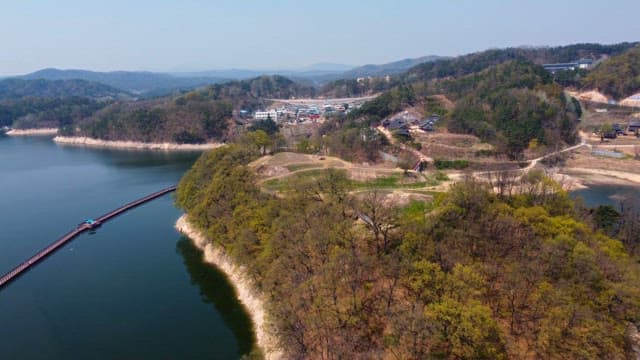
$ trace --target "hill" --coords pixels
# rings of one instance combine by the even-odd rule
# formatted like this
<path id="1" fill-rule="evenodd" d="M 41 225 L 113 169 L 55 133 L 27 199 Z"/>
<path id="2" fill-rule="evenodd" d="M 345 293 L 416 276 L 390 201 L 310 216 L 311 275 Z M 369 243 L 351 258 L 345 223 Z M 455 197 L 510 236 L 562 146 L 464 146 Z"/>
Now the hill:
<path id="1" fill-rule="evenodd" d="M 492 49 L 451 58 L 434 56 L 402 61 L 376 67 L 361 67 L 360 77 L 372 76 L 374 78 L 357 80 L 353 73 L 346 72 L 342 77 L 326 84 L 321 88 L 321 93 L 329 97 L 361 96 L 388 90 L 400 84 L 414 83 L 451 77 L 455 78 L 479 72 L 490 67 L 510 61 L 527 61 L 537 64 L 567 62 L 586 57 L 596 59 L 606 56 L 617 55 L 633 47 L 639 43 L 625 43 L 606 45 L 587 43 L 556 47 L 526 47 L 499 49 Z M 398 70 L 413 63 L 419 63 L 415 66 L 404 68 L 404 71 L 390 72 L 394 67 Z M 389 78 L 384 78 L 383 75 L 393 75 Z M 370 69 L 371 73 L 365 71 Z"/>
<path id="2" fill-rule="evenodd" d="M 478 72 L 490 67 L 509 61 L 528 61 L 540 65 L 547 63 L 558 63 L 574 61 L 586 57 L 596 59 L 606 56 L 617 55 L 637 45 L 639 43 L 624 43 L 609 45 L 586 43 L 555 47 L 526 47 L 499 49 L 493 49 L 466 55 L 447 60 L 431 62 L 418 65 L 409 70 L 403 77 L 404 81 L 414 82 L 449 77 L 458 77 Z"/>
<path id="3" fill-rule="evenodd" d="M 179 90 L 187 90 L 212 83 L 224 81 L 225 79 L 213 76 L 200 76 L 196 77 L 184 76 L 174 76 L 169 74 L 148 72 L 131 72 L 125 71 L 103 72 L 98 72 L 83 70 L 72 70 L 44 69 L 18 78 L 25 79 L 68 80 L 83 80 L 102 83 L 134 94 L 150 96 L 166 95 Z"/>
<path id="4" fill-rule="evenodd" d="M 132 98 L 130 94 L 123 91 L 100 83 L 81 80 L 37 80 L 5 79 L 0 82 L 0 126 L 9 126 L 20 128 L 65 127 L 90 115 L 99 109 L 116 100 L 128 100 Z"/>
<path id="5" fill-rule="evenodd" d="M 278 75 L 293 78 L 299 78 L 311 80 L 325 76 L 341 76 L 342 73 L 353 68 L 353 66 L 329 63 L 319 63 L 295 69 L 266 69 L 262 70 L 242 69 L 228 69 L 191 72 L 173 73 L 172 75 L 180 77 L 191 76 L 217 77 L 238 80 L 242 80 L 267 75 Z"/>
<path id="6" fill-rule="evenodd" d="M 545 146 L 551 148 L 575 143 L 577 138 L 576 127 L 579 114 L 579 105 L 573 100 L 565 95 L 561 86 L 553 81 L 552 77 L 540 66 L 525 62 L 514 61 L 489 68 L 479 73 L 458 79 L 436 82 L 431 89 L 427 88 L 424 94 L 444 94 L 455 103 L 455 107 L 447 117 L 449 132 L 473 134 L 485 141 L 494 144 L 499 152 L 507 154 L 514 159 L 519 158 L 522 152 L 529 147 L 531 142 L 535 140 L 536 146 Z"/>
<path id="7" fill-rule="evenodd" d="M 58 128 L 65 129 L 91 115 L 96 111 L 104 107 L 110 103 L 109 101 L 99 101 L 92 99 L 80 97 L 49 98 L 35 97 L 27 97 L 22 99 L 6 100 L 0 101 L 0 126 L 8 126 L 20 129 L 35 128 Z"/>
<path id="8" fill-rule="evenodd" d="M 177 190 L 177 204 L 187 212 L 189 221 L 209 237 L 209 241 L 246 269 L 249 277 L 268 302 L 269 331 L 276 334 L 286 358 L 294 359 L 323 357 L 353 359 L 386 358 L 413 359 L 504 359 L 527 358 L 563 359 L 586 358 L 630 358 L 625 332 L 630 323 L 640 322 L 640 267 L 623 242 L 607 237 L 598 226 L 597 216 L 576 204 L 557 184 L 539 174 L 530 177 L 509 195 L 495 193 L 486 185 L 471 180 L 454 185 L 448 193 L 439 195 L 432 204 L 416 201 L 401 209 L 386 201 L 383 194 L 375 192 L 355 196 L 349 193 L 344 176 L 335 170 L 310 182 L 290 184 L 291 190 L 280 197 L 262 192 L 248 163 L 258 156 L 258 148 L 234 145 L 205 153 L 182 179 Z"/>
<path id="9" fill-rule="evenodd" d="M 97 82 L 82 80 L 47 80 L 43 79 L 35 80 L 11 79 L 0 80 L 0 100 L 14 100 L 22 98 L 31 97 L 59 98 L 66 97 L 82 97 L 94 99 L 130 99 L 131 95 L 124 91 Z"/>
<path id="10" fill-rule="evenodd" d="M 205 88 L 174 96 L 134 102 L 119 102 L 109 105 L 81 123 L 79 135 L 108 140 L 125 140 L 155 142 L 201 143 L 213 140 L 223 141 L 230 137 L 232 112 L 241 108 L 251 110 L 264 107 L 263 98 L 287 98 L 313 95 L 315 89 L 300 85 L 286 78 L 279 76 L 263 76 L 251 80 L 233 81 L 222 84 L 215 84 Z"/>
<path id="11" fill-rule="evenodd" d="M 384 64 L 374 65 L 375 64 L 370 64 L 354 68 L 341 74 L 342 78 L 347 79 L 354 79 L 360 77 L 375 77 L 398 74 L 404 72 L 413 67 L 419 64 L 440 60 L 449 59 L 446 57 L 431 55 L 415 58 L 410 58 Z"/>
<path id="12" fill-rule="evenodd" d="M 615 99 L 620 100 L 640 92 L 640 46 L 637 46 L 619 55 L 611 57 L 601 63 L 583 79 L 582 84 L 583 88 L 591 90 L 595 89 Z"/>
<path id="13" fill-rule="evenodd" d="M 350 115 L 353 120 L 366 126 L 379 123 L 382 119 L 411 107 L 423 108 L 425 113 L 439 112 L 444 113 L 449 132 L 476 135 L 481 139 L 494 145 L 499 153 L 508 155 L 513 159 L 518 159 L 533 139 L 539 144 L 551 148 L 576 142 L 576 122 L 578 110 L 576 102 L 566 97 L 562 89 L 542 67 L 525 60 L 518 60 L 491 66 L 479 72 L 456 77 L 450 77 L 438 80 L 420 81 L 399 85 L 381 95 Z M 456 104 L 450 112 L 438 107 L 433 107 L 429 100 L 437 95 L 444 95 Z"/>

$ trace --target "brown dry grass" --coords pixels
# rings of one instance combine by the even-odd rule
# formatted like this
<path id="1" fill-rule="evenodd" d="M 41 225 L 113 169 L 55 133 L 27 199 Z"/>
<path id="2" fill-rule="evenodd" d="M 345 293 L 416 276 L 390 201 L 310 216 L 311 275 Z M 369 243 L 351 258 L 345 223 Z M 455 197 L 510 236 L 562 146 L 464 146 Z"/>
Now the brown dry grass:
<path id="1" fill-rule="evenodd" d="M 437 131 L 429 133 L 417 130 L 413 134 L 414 140 L 422 145 L 421 152 L 426 155 L 432 158 L 447 159 L 465 159 L 474 161 L 477 160 L 490 161 L 495 159 L 491 157 L 478 157 L 477 152 L 481 150 L 492 150 L 493 146 L 489 144 L 481 142 L 479 138 L 471 135 L 449 133 L 439 128 Z"/>
<path id="2" fill-rule="evenodd" d="M 587 148 L 582 148 L 568 155 L 564 168 L 570 169 L 573 168 L 579 168 L 596 169 L 614 171 L 627 172 L 636 174 L 640 174 L 640 161 L 630 158 L 618 159 L 591 155 L 591 150 Z"/>

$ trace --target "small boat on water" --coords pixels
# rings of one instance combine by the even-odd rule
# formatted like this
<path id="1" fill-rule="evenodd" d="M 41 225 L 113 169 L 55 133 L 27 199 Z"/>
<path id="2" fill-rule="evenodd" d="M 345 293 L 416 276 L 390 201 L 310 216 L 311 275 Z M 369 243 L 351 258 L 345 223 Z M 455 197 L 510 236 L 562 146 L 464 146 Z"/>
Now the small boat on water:
<path id="1" fill-rule="evenodd" d="M 90 229 L 94 229 L 100 226 L 101 226 L 101 222 L 93 219 L 88 219 L 78 225 L 79 227 L 84 226 L 88 227 Z"/>

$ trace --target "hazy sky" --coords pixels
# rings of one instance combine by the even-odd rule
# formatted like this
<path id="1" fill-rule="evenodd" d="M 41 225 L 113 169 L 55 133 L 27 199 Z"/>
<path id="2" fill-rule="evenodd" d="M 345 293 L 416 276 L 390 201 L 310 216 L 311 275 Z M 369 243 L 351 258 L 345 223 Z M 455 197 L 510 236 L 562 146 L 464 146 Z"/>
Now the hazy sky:
<path id="1" fill-rule="evenodd" d="M 609 43 L 640 40 L 640 0 L 514 0 L 510 1 L 490 0 L 321 0 L 232 0 L 0 0 L 0 75 L 24 73 L 47 67 L 105 70 L 147 70 L 162 71 L 243 68 L 292 68 L 322 62 L 358 65 L 369 63 L 381 63 L 431 54 L 455 55 L 496 47 L 527 45 L 554 45 L 588 42 Z"/>

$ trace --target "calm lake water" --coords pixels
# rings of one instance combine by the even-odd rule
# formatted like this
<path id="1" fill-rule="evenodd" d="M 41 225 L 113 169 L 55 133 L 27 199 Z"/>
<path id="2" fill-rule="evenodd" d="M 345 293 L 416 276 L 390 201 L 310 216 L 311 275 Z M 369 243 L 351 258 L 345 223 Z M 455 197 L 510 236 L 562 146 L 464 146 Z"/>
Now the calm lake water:
<path id="1" fill-rule="evenodd" d="M 595 207 L 599 205 L 611 205 L 619 209 L 620 202 L 624 200 L 635 200 L 640 199 L 640 186 L 601 184 L 590 184 L 588 188 L 574 191 L 570 194 L 574 197 L 582 197 L 586 206 Z"/>
<path id="2" fill-rule="evenodd" d="M 166 196 L 131 211 L 105 224 L 94 234 L 83 234 L 5 288 L 0 291 L 0 359 L 236 359 L 251 349 L 254 341 L 249 318 L 235 299 L 235 294 L 223 274 L 202 262 L 201 253 L 172 228 L 181 212 L 173 206 L 173 196 Z M 0 138 L 0 273 L 6 272 L 87 218 L 96 217 L 130 201 L 175 183 L 196 159 L 198 154 L 101 150 L 58 146 L 48 138 Z"/>

